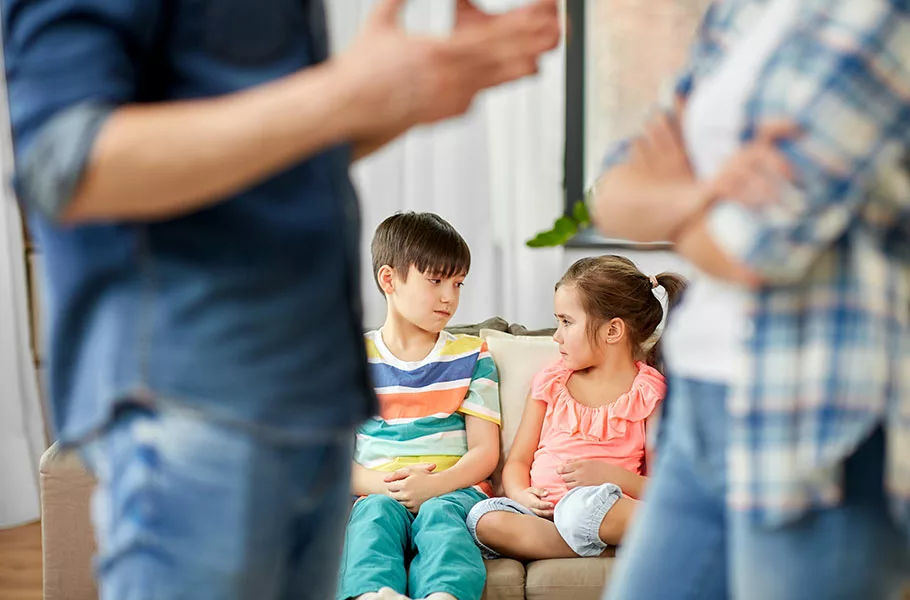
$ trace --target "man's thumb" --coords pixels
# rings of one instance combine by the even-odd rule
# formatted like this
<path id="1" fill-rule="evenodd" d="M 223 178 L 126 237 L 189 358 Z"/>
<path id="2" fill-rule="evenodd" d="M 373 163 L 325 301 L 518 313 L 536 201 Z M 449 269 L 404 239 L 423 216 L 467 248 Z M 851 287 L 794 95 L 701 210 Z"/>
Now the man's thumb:
<path id="1" fill-rule="evenodd" d="M 366 25 L 368 28 L 381 27 L 398 27 L 400 14 L 407 0 L 379 0 L 369 17 Z"/>

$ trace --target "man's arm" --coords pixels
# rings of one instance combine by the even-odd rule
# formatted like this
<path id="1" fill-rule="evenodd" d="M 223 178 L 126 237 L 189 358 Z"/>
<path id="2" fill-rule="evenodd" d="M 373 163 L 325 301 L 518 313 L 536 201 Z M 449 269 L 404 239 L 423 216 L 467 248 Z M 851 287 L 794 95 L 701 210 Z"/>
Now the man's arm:
<path id="1" fill-rule="evenodd" d="M 18 165 L 18 187 L 21 199 L 54 218 L 69 222 L 165 219 L 207 206 L 319 151 L 339 143 L 353 141 L 361 156 L 417 123 L 435 122 L 464 112 L 478 91 L 534 72 L 538 55 L 554 46 L 559 39 L 558 12 L 553 0 L 540 0 L 443 39 L 411 36 L 397 22 L 404 0 L 381 0 L 357 43 L 343 56 L 262 87 L 219 98 L 141 106 L 134 104 L 142 56 L 151 50 L 150 23 L 156 22 L 159 3 L 152 0 L 129 2 L 86 0 L 46 3 L 11 0 L 5 6 L 5 50 Z"/>

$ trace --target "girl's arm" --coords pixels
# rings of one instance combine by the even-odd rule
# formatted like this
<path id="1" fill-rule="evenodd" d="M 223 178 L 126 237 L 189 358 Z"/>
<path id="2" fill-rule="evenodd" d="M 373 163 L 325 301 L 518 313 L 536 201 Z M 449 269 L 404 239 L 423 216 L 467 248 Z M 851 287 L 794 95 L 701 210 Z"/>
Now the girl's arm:
<path id="1" fill-rule="evenodd" d="M 503 469 L 502 477 L 504 490 L 507 496 L 513 498 L 530 488 L 530 472 L 534 455 L 539 445 L 541 431 L 547 407 L 546 403 L 532 398 L 529 393 L 518 429 Z"/>

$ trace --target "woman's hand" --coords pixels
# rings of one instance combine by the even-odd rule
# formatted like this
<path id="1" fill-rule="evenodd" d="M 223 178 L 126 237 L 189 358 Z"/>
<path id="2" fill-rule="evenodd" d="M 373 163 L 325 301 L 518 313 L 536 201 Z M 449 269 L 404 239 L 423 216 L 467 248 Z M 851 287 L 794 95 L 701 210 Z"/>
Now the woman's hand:
<path id="1" fill-rule="evenodd" d="M 681 130 L 681 110 L 674 113 L 662 112 L 648 122 L 641 136 L 635 139 L 631 145 L 629 163 L 634 168 L 651 178 L 668 182 L 690 183 L 695 180 L 687 154 Z"/>

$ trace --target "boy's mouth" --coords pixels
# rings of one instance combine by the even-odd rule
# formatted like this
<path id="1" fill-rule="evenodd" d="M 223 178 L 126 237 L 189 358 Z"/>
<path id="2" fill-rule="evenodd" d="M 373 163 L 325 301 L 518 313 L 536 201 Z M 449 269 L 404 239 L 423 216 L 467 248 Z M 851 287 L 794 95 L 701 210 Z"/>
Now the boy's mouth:
<path id="1" fill-rule="evenodd" d="M 436 310 L 435 313 L 436 314 L 447 318 L 451 316 L 451 313 L 447 311 L 441 310 Z"/>

